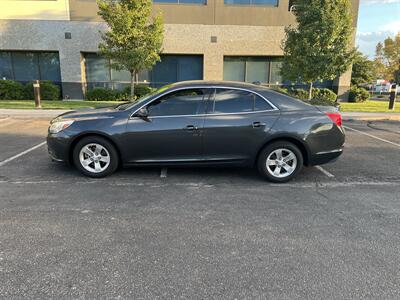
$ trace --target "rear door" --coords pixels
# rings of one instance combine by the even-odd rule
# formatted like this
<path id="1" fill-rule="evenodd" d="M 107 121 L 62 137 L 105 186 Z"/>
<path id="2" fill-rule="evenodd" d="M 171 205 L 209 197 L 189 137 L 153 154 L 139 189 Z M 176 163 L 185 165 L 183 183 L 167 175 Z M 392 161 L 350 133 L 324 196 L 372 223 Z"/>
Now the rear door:
<path id="1" fill-rule="evenodd" d="M 259 95 L 250 91 L 238 89 L 218 88 L 214 92 L 214 97 L 209 103 L 204 125 L 204 134 L 203 138 L 204 142 L 204 159 L 210 161 L 230 161 L 234 162 L 245 161 L 254 158 L 259 149 L 265 141 L 268 136 L 268 132 L 279 116 L 279 111 Z"/>
<path id="2" fill-rule="evenodd" d="M 202 130 L 204 122 L 206 102 L 209 96 L 209 90 L 202 88 L 192 88 L 173 91 L 153 101 L 146 106 L 148 113 L 148 118 L 133 117 L 128 121 L 127 128 L 127 132 L 125 141 L 126 147 L 124 155 L 125 159 L 128 163 L 174 162 L 186 162 L 202 160 Z"/>

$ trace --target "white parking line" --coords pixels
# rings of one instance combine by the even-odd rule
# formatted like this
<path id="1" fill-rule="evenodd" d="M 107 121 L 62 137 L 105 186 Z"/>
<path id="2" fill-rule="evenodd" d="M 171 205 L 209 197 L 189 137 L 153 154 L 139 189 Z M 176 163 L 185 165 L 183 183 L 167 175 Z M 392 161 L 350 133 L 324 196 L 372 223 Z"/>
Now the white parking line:
<path id="1" fill-rule="evenodd" d="M 7 159 L 0 162 L 0 167 L 4 166 L 5 164 L 22 156 L 42 146 L 46 144 L 46 142 L 43 142 L 26 150 L 22 152 Z"/>
<path id="2" fill-rule="evenodd" d="M 367 136 L 373 138 L 387 143 L 395 146 L 400 147 L 400 144 L 392 142 L 388 140 L 384 139 L 381 138 L 365 132 L 346 126 L 342 126 L 345 128 L 356 132 Z"/>
<path id="3" fill-rule="evenodd" d="M 168 169 L 166 168 L 162 168 L 160 174 L 160 178 L 166 178 L 167 177 L 167 173 Z"/>
<path id="4" fill-rule="evenodd" d="M 315 168 L 322 172 L 325 175 L 330 178 L 334 178 L 335 176 L 333 174 L 326 170 L 322 167 L 318 165 L 316 166 L 315 167 Z"/>

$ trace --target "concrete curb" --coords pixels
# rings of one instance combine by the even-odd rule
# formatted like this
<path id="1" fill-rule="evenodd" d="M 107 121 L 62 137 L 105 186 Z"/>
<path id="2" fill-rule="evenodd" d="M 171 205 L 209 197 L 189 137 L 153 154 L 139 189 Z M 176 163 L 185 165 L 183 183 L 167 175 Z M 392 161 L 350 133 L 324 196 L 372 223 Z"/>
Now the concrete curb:
<path id="1" fill-rule="evenodd" d="M 368 113 L 358 112 L 360 113 L 354 112 L 350 112 L 352 113 L 341 113 L 342 115 L 343 120 L 348 121 L 357 120 L 372 121 L 385 120 L 400 121 L 400 113 Z"/>

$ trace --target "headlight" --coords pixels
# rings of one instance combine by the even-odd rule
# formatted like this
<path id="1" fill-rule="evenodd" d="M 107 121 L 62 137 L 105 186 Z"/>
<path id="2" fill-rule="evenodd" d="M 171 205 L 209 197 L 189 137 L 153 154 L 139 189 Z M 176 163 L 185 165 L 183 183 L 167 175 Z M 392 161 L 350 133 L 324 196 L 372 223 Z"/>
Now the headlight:
<path id="1" fill-rule="evenodd" d="M 49 132 L 52 133 L 58 133 L 63 130 L 67 128 L 73 124 L 74 120 L 70 120 L 68 121 L 57 121 L 51 124 L 49 128 Z"/>

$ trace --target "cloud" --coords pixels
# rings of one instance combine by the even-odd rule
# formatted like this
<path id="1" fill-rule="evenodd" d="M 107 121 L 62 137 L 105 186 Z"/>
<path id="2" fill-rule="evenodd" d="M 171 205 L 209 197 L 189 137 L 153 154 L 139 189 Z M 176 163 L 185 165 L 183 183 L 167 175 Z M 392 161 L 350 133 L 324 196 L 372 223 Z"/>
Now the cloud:
<path id="1" fill-rule="evenodd" d="M 383 42 L 386 38 L 391 37 L 392 37 L 398 32 L 396 32 L 392 30 L 385 30 L 387 31 L 367 32 L 358 32 L 357 34 L 356 43 L 359 48 L 359 50 L 371 58 L 374 57 L 376 46 L 378 42 Z"/>
<path id="2" fill-rule="evenodd" d="M 376 4 L 383 4 L 396 3 L 400 3 L 400 0 L 360 0 L 361 4 L 369 5 Z"/>

